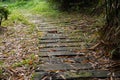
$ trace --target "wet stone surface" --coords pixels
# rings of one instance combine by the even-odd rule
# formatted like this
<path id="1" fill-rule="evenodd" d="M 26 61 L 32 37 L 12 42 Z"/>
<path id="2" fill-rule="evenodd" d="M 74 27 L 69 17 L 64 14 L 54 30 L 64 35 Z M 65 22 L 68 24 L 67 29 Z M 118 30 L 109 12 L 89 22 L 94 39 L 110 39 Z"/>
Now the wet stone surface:
<path id="1" fill-rule="evenodd" d="M 95 70 L 94 65 L 88 62 L 89 60 L 86 56 L 87 53 L 82 51 L 78 51 L 85 47 L 86 44 L 81 41 L 84 39 L 73 36 L 68 36 L 73 33 L 69 32 L 67 32 L 63 30 L 59 27 L 53 26 L 51 26 L 47 24 L 41 24 L 39 27 L 40 31 L 45 33 L 44 36 L 39 39 L 40 50 L 40 54 L 39 55 L 40 59 L 39 60 L 41 64 L 37 65 L 37 67 L 36 71 L 34 75 L 34 80 L 89 80 L 91 78 L 105 78 L 110 77 L 109 74 L 110 72 L 108 71 L 96 69 Z M 84 78 L 86 79 L 81 79 Z"/>

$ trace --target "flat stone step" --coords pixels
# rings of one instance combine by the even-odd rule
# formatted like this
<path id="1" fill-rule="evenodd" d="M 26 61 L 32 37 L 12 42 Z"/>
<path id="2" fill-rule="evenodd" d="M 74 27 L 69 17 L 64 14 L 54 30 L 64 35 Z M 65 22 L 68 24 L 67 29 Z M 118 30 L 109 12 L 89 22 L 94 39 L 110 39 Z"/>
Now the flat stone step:
<path id="1" fill-rule="evenodd" d="M 39 44 L 40 42 L 40 44 L 49 43 L 59 43 L 57 42 L 62 43 L 78 43 L 82 41 L 80 40 L 73 40 L 65 39 L 67 40 L 63 39 L 65 40 L 61 39 L 56 39 L 58 40 L 40 40 Z"/>
<path id="2" fill-rule="evenodd" d="M 47 77 L 48 80 L 49 80 L 51 76 L 52 80 L 54 79 L 55 80 L 92 80 L 92 78 L 99 78 L 101 80 L 102 79 L 103 80 L 107 80 L 103 78 L 109 78 L 112 76 L 108 75 L 111 73 L 109 71 L 103 70 L 83 70 L 75 71 L 71 70 L 73 71 L 60 71 L 57 73 L 53 72 L 49 73 L 45 72 L 35 72 L 34 79 L 35 80 L 41 80 L 46 77 Z M 120 73 L 115 73 L 115 77 L 116 76 L 120 77 Z M 46 76 L 50 75 L 49 76 L 49 77 Z"/>
<path id="3" fill-rule="evenodd" d="M 92 68 L 91 64 L 87 63 L 86 64 L 74 63 L 69 64 L 65 63 L 61 64 L 44 64 L 38 65 L 38 69 L 37 67 L 36 72 L 43 71 L 49 71 L 62 70 L 81 70 L 88 69 L 86 70 L 92 69 Z"/>
<path id="4" fill-rule="evenodd" d="M 65 57 L 61 56 L 63 57 L 40 57 L 40 62 L 44 64 L 48 63 L 55 64 L 69 63 L 81 63 L 85 60 L 86 60 L 88 59 L 83 56 L 69 57 Z"/>
<path id="5" fill-rule="evenodd" d="M 56 48 L 42 48 L 41 47 L 40 52 L 44 52 L 55 51 L 70 51 L 70 49 L 68 48 L 58 47 L 54 47 Z"/>
<path id="6" fill-rule="evenodd" d="M 46 33 L 44 37 L 49 36 L 55 36 L 53 37 L 60 36 L 65 36 L 65 34 L 54 33 L 54 34 L 47 33 L 47 35 Z"/>
<path id="7" fill-rule="evenodd" d="M 64 51 L 60 52 L 62 51 L 57 52 L 55 51 L 56 52 L 52 51 L 54 52 L 42 52 L 38 55 L 42 57 L 57 56 L 82 56 L 86 54 L 84 53 L 79 53 L 81 52 L 77 53 L 69 51 Z"/>
<path id="8" fill-rule="evenodd" d="M 59 33 L 63 33 L 56 29 L 46 29 L 44 28 L 40 30 L 43 30 L 40 32 L 47 32 L 49 34 L 50 33 L 54 33 L 58 34 Z"/>
<path id="9" fill-rule="evenodd" d="M 70 47 L 81 47 L 81 45 L 80 44 L 76 45 L 75 43 L 75 45 L 71 43 L 72 44 L 61 44 L 63 45 L 55 44 L 46 44 L 40 45 L 40 48 L 50 48 L 61 47 L 65 47 L 63 48 Z"/>
<path id="10" fill-rule="evenodd" d="M 38 40 L 62 40 L 63 38 L 63 40 L 68 38 L 64 37 L 56 38 L 47 38 L 43 37 L 40 39 Z"/>
<path id="11" fill-rule="evenodd" d="M 65 72 L 64 75 L 66 79 L 70 79 L 81 78 L 110 78 L 111 77 L 110 72 L 111 71 L 103 70 L 79 70 L 79 71 L 75 73 L 73 71 L 73 73 L 69 71 Z M 114 78 L 115 77 L 120 77 L 120 73 L 115 72 Z"/>
<path id="12" fill-rule="evenodd" d="M 74 40 L 80 40 L 80 38 L 76 37 L 61 37 L 57 38 L 59 37 L 55 38 L 56 37 L 52 38 L 49 38 L 43 37 L 40 39 L 38 40 L 67 40 L 65 39 Z"/>
<path id="13" fill-rule="evenodd" d="M 81 45 L 86 44 L 82 42 L 80 43 L 81 42 L 77 43 L 79 42 L 69 43 L 64 43 L 58 42 L 56 43 L 48 43 L 40 44 L 40 47 L 72 47 L 70 46 L 75 47 L 81 47 Z"/>
<path id="14" fill-rule="evenodd" d="M 52 26 L 54 27 L 38 27 L 42 30 L 45 29 L 49 30 L 53 29 L 57 30 L 59 28 Z"/>
<path id="15" fill-rule="evenodd" d="M 110 77 L 109 73 L 111 72 L 104 70 L 81 70 L 77 73 L 73 73 L 69 71 L 65 72 L 64 77 L 65 75 L 66 79 L 77 78 L 106 78 Z"/>
<path id="16" fill-rule="evenodd" d="M 65 37 L 63 38 L 68 37 L 68 35 L 62 34 L 45 34 L 43 38 L 62 38 Z"/>
<path id="17" fill-rule="evenodd" d="M 80 50 L 82 48 L 78 47 L 55 47 L 51 48 L 53 47 L 49 48 L 44 48 L 46 47 L 42 48 L 41 47 L 40 51 L 43 52 L 56 51 L 71 51 Z"/>
<path id="18" fill-rule="evenodd" d="M 43 23 L 42 21 L 38 27 L 40 28 L 44 28 L 48 29 L 46 28 L 50 29 L 48 28 L 53 28 L 57 29 L 59 27 L 57 26 L 51 25 L 47 23 L 48 24 L 44 24 L 45 20 Z M 46 25 L 47 26 L 42 26 L 42 25 Z"/>

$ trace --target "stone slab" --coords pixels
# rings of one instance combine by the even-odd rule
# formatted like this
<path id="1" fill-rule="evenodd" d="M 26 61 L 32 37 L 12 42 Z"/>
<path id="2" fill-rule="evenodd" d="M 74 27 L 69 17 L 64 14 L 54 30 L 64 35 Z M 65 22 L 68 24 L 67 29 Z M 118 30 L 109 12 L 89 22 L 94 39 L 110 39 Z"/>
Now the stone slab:
<path id="1" fill-rule="evenodd" d="M 69 36 L 62 34 L 46 34 L 46 36 L 45 34 L 43 38 L 64 38 Z"/>
<path id="2" fill-rule="evenodd" d="M 59 39 L 57 40 L 40 40 L 40 42 L 38 43 L 42 44 L 55 43 L 59 43 L 57 42 L 62 43 L 80 43 L 82 41 L 80 40 L 69 40 L 65 39 L 67 40 Z"/>
<path id="3" fill-rule="evenodd" d="M 57 40 L 64 39 L 62 40 L 67 39 L 69 39 L 65 37 L 55 38 L 47 38 L 43 37 L 39 40 Z"/>
<path id="4" fill-rule="evenodd" d="M 74 72 L 66 71 L 63 76 L 67 79 L 71 79 L 82 78 L 106 78 L 110 77 L 109 73 L 111 73 L 109 71 L 101 70 L 79 70 L 78 72 Z"/>
<path id="5" fill-rule="evenodd" d="M 43 37 L 39 40 L 63 40 L 61 39 L 65 40 L 63 39 L 75 40 L 80 40 L 80 38 L 76 37 L 65 37 L 53 38 L 49 38 Z"/>
<path id="6" fill-rule="evenodd" d="M 55 43 L 48 43 L 40 44 L 40 47 L 82 47 L 80 46 L 84 44 L 80 43 L 77 43 L 79 42 L 73 43 L 64 43 L 59 42 Z"/>
<path id="7" fill-rule="evenodd" d="M 82 63 L 85 59 L 86 61 L 86 58 L 82 56 L 72 57 L 65 57 L 61 56 L 63 57 L 49 57 L 51 58 L 47 57 L 40 57 L 40 59 L 41 63 L 45 63 L 43 64 L 48 63 L 56 64 L 69 63 Z"/>
<path id="8" fill-rule="evenodd" d="M 68 44 L 60 44 L 62 45 L 58 44 L 42 44 L 44 45 L 40 45 L 41 50 L 43 48 L 50 48 L 61 47 L 65 47 L 63 48 L 70 47 L 79 47 L 80 49 L 81 45 L 80 44 L 76 45 L 77 44 L 70 45 L 72 44 L 66 45 Z"/>
<path id="9" fill-rule="evenodd" d="M 82 56 L 86 54 L 84 53 L 79 53 L 81 52 L 77 53 L 69 51 L 61 51 L 63 52 L 60 51 L 58 52 L 42 52 L 38 55 L 42 57 L 57 56 Z"/>
<path id="10" fill-rule="evenodd" d="M 44 52 L 55 51 L 71 51 L 80 50 L 82 48 L 78 47 L 55 47 L 51 48 L 53 47 L 49 48 L 42 47 L 40 50 L 40 52 Z"/>
<path id="11" fill-rule="evenodd" d="M 38 69 L 37 67 L 36 72 L 38 72 L 42 70 L 45 71 L 49 71 L 62 70 L 81 70 L 88 69 L 92 69 L 92 68 L 91 64 L 87 63 L 87 64 L 73 63 L 69 64 L 65 63 L 61 64 L 44 64 L 38 65 Z"/>
<path id="12" fill-rule="evenodd" d="M 94 80 L 94 78 L 97 78 L 97 80 L 99 79 L 102 80 L 106 80 L 106 78 L 110 78 L 112 76 L 108 75 L 111 73 L 109 71 L 103 70 L 80 70 L 76 72 L 75 70 L 75 72 L 71 71 L 66 71 L 62 72 L 64 71 L 56 73 L 54 72 L 49 73 L 42 71 L 44 72 L 35 72 L 34 79 L 35 80 L 41 80 L 45 77 L 49 75 L 52 79 L 57 80 Z M 119 73 L 117 73 L 116 77 L 120 77 Z"/>

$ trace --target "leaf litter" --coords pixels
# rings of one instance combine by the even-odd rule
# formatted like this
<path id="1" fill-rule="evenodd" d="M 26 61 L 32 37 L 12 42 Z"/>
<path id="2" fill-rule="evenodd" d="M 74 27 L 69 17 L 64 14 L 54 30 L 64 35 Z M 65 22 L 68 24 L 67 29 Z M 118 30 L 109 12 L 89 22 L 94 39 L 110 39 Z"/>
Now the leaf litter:
<path id="1" fill-rule="evenodd" d="M 1 33 L 0 36 L 1 40 L 0 41 L 0 61 L 4 63 L 0 64 L 0 71 L 3 73 L 0 73 L 0 79 L 11 80 L 30 80 L 32 76 L 32 72 L 33 73 L 37 63 L 38 63 L 39 60 L 38 55 L 39 51 L 38 44 L 39 40 L 37 39 L 42 36 L 38 34 L 35 26 L 33 33 L 32 31 L 30 34 L 30 27 L 32 26 L 28 25 L 25 25 L 20 23 L 18 24 L 14 23 L 14 25 L 13 26 L 9 26 L 7 27 L 7 31 L 3 31 L 2 35 Z"/>
<path id="2" fill-rule="evenodd" d="M 39 57 L 38 57 L 40 45 L 38 45 L 39 43 L 39 39 L 42 35 L 42 33 L 38 31 L 38 27 L 35 26 L 35 28 L 31 34 L 30 27 L 23 24 L 15 24 L 14 22 L 14 26 L 9 26 L 7 27 L 7 31 L 4 31 L 3 34 L 0 34 L 0 77 L 1 79 L 12 80 L 30 80 L 33 75 L 31 74 L 33 74 L 37 64 L 39 64 Z M 65 17 L 64 16 L 55 21 L 50 19 L 51 20 L 46 23 L 50 24 L 60 26 L 62 30 L 60 31 L 64 31 L 64 35 L 65 34 L 71 33 L 69 34 L 69 38 L 73 38 L 73 36 L 77 38 L 75 39 L 81 39 L 83 43 L 80 49 L 73 50 L 74 52 L 79 53 L 80 53 L 88 59 L 82 61 L 82 63 L 90 63 L 94 69 L 108 70 L 108 66 L 109 67 L 111 63 L 110 59 L 104 56 L 102 48 L 97 48 L 98 44 L 99 46 L 99 41 L 95 38 L 99 37 L 95 35 L 94 32 L 96 31 L 96 27 L 94 27 L 97 21 L 93 18 L 85 16 L 82 15 L 82 17 L 78 15 L 74 14 L 76 15 L 72 15 Z M 67 60 L 63 60 L 63 62 L 70 63 L 74 63 L 75 61 L 68 58 Z M 40 25 L 39 20 L 36 21 L 31 21 L 34 23 Z M 55 30 L 51 31 L 48 33 L 59 33 Z M 44 80 L 51 76 L 46 76 L 42 78 Z M 60 75 L 64 80 L 65 78 L 61 73 Z M 55 50 L 50 50 L 50 52 L 55 52 Z M 59 74 L 59 71 L 55 71 L 55 73 Z M 31 18 L 34 17 L 36 16 L 31 16 Z M 45 46 L 41 46 L 41 48 L 43 47 Z M 90 38 L 93 37 L 92 39 Z"/>
<path id="3" fill-rule="evenodd" d="M 115 69 L 111 68 L 108 67 L 114 67 L 113 66 L 113 65 L 117 66 L 118 65 L 114 64 L 111 63 L 112 60 L 108 57 L 110 56 L 102 53 L 104 53 L 103 47 L 101 45 L 100 41 L 98 40 L 99 38 L 99 34 L 98 36 L 97 30 L 101 27 L 98 27 L 102 25 L 97 23 L 99 23 L 99 20 L 93 17 L 93 18 L 89 16 L 85 16 L 78 14 L 79 15 L 73 14 L 75 15 L 71 14 L 73 15 L 67 15 L 66 17 L 64 16 L 59 17 L 59 19 L 51 23 L 54 25 L 58 25 L 57 26 L 61 27 L 61 31 L 65 33 L 63 34 L 68 34 L 69 36 L 69 38 L 74 38 L 74 37 L 79 40 L 81 40 L 82 46 L 80 46 L 80 49 L 78 49 L 72 50 L 77 53 L 79 52 L 84 54 L 82 55 L 86 57 L 86 60 L 83 60 L 82 63 L 90 63 L 92 65 L 93 69 L 100 70 L 109 70 L 110 72 Z M 64 62 L 70 63 L 74 63 L 74 60 L 68 59 L 69 60 L 64 60 Z M 52 51 L 54 52 L 54 50 L 49 50 Z M 103 80 L 107 80 L 109 79 L 105 79 Z M 94 79 L 97 80 L 99 79 Z M 112 64 L 112 66 L 110 65 Z M 94 80 L 93 78 L 92 80 Z M 111 78 L 110 80 L 112 80 Z"/>

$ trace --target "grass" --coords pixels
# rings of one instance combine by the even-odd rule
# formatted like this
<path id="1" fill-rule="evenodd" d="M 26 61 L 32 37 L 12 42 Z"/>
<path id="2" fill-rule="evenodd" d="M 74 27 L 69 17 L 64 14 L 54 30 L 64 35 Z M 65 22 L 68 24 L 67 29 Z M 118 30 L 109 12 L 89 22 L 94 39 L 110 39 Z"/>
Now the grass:
<path id="1" fill-rule="evenodd" d="M 38 58 L 39 57 L 34 54 L 30 54 L 27 58 L 27 59 L 22 60 L 18 62 L 16 62 L 11 66 L 15 68 L 16 67 L 27 66 L 34 65 L 35 68 L 36 64 L 35 62 Z"/>
<path id="2" fill-rule="evenodd" d="M 49 3 L 44 0 L 32 0 L 28 2 L 26 3 L 28 4 L 23 5 L 21 8 L 29 10 L 30 13 L 35 14 L 39 14 L 45 17 L 54 17 L 52 18 L 56 17 L 55 18 L 59 16 L 60 14 L 60 12 L 59 11 L 52 8 Z"/>
<path id="3" fill-rule="evenodd" d="M 9 16 L 8 20 L 4 21 L 2 25 L 5 26 L 11 26 L 15 23 L 21 23 L 27 25 L 29 25 L 30 24 L 26 17 L 21 13 L 15 10 L 14 12 L 13 10 Z"/>
<path id="4" fill-rule="evenodd" d="M 58 12 L 60 11 L 55 10 L 50 7 L 49 3 L 46 2 L 42 0 L 42 1 L 37 0 L 33 0 L 28 2 L 23 2 L 9 3 L 5 3 L 7 4 L 9 9 L 11 13 L 9 16 L 9 18 L 6 22 L 5 20 L 2 25 L 7 26 L 11 26 L 15 24 L 13 23 L 17 24 L 21 23 L 26 25 L 30 25 L 31 26 L 30 29 L 30 33 L 33 32 L 34 28 L 34 25 L 28 20 L 29 19 L 25 17 L 24 14 L 26 14 L 30 12 L 30 14 L 38 14 L 42 15 L 46 17 L 50 17 L 57 18 L 59 16 L 61 16 L 61 13 Z M 20 61 L 19 62 L 15 62 L 12 66 L 13 67 L 28 66 L 32 65 L 36 65 L 36 63 L 34 63 L 34 62 L 36 58 L 37 57 L 33 54 L 28 56 L 30 56 L 30 57 Z M 88 41 L 89 36 L 88 38 L 87 34 L 85 35 L 81 32 L 77 31 L 79 32 L 78 38 L 80 34 L 82 36 L 80 36 L 83 40 L 84 42 L 85 40 L 85 44 L 80 44 L 84 46 L 82 47 L 83 49 L 86 44 L 91 42 L 92 40 L 93 39 L 89 40 Z M 63 26 L 67 25 L 65 24 L 67 23 L 63 22 L 69 20 L 70 23 L 74 17 L 75 16 L 74 14 L 73 18 L 69 15 L 65 14 L 61 17 L 61 18 L 64 25 Z M 37 32 L 37 35 L 41 35 L 42 34 L 41 32 Z M 74 34 L 72 35 L 70 36 L 72 36 L 76 35 Z M 1 74 L 1 69 L 0 72 Z M 22 9 L 22 13 L 21 11 Z M 65 15 L 67 16 L 63 16 Z M 66 17 L 66 19 L 64 18 Z M 78 20 L 77 18 L 76 20 Z M 87 75 L 86 73 L 85 75 Z M 29 12 L 26 12 L 27 11 Z M 59 24 L 60 26 L 60 23 Z M 69 25 L 68 26 L 69 28 Z"/>
<path id="5" fill-rule="evenodd" d="M 41 15 L 45 17 L 49 17 L 56 18 L 60 15 L 60 12 L 56 10 L 55 10 L 51 7 L 50 7 L 49 3 L 48 3 L 44 0 L 32 0 L 30 1 L 23 1 L 17 2 L 19 1 L 12 3 L 13 2 L 9 3 L 9 2 L 0 3 L 2 5 L 7 5 L 10 12 L 9 19 L 7 21 L 3 21 L 2 25 L 5 26 L 11 26 L 15 23 L 21 23 L 27 25 L 31 25 L 31 24 L 24 15 L 26 13 L 27 14 L 28 13 L 35 14 L 33 15 L 37 14 Z"/>
<path id="6" fill-rule="evenodd" d="M 55 17 L 59 15 L 59 14 L 57 10 L 53 10 L 49 5 L 48 3 L 44 2 L 39 2 L 39 4 L 38 2 L 36 6 L 33 7 L 35 8 L 32 8 L 32 11 L 35 13 L 42 14 L 40 15 L 46 16 L 50 16 Z"/>
<path id="7" fill-rule="evenodd" d="M 20 66 L 32 64 L 31 60 L 27 59 L 25 60 L 23 60 L 19 62 L 14 63 L 12 66 L 13 67 L 22 67 Z"/>

